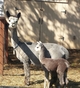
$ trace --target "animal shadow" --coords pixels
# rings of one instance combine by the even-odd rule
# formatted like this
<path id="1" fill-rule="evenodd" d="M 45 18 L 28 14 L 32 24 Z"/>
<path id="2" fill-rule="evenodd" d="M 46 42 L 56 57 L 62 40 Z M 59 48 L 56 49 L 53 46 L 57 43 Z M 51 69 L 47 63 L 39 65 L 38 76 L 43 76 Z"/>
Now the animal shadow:
<path id="1" fill-rule="evenodd" d="M 72 81 L 69 80 L 69 83 L 67 88 L 80 88 L 80 82 L 76 82 Z"/>

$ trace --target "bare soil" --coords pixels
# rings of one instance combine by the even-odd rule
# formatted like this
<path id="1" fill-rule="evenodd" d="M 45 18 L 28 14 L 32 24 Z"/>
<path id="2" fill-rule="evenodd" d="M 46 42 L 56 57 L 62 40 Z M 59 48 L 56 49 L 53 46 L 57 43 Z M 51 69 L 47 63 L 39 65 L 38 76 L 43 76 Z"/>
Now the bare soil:
<path id="1" fill-rule="evenodd" d="M 44 78 L 44 73 L 42 69 L 36 66 L 31 65 L 30 68 L 31 77 L 30 78 L 30 83 L 31 85 L 29 87 L 24 84 L 24 73 L 22 64 L 18 61 L 15 61 L 15 59 L 12 63 L 6 64 L 4 65 L 4 69 L 3 76 L 0 76 L 0 88 L 4 88 L 1 86 L 5 86 L 6 88 L 10 86 L 10 88 L 16 87 L 15 88 L 17 87 L 18 88 L 20 87 L 21 88 L 43 88 Z M 68 77 L 69 81 L 68 88 L 80 88 L 80 52 L 75 52 L 71 53 L 70 51 L 70 56 L 69 60 L 70 64 L 70 67 L 68 71 Z"/>

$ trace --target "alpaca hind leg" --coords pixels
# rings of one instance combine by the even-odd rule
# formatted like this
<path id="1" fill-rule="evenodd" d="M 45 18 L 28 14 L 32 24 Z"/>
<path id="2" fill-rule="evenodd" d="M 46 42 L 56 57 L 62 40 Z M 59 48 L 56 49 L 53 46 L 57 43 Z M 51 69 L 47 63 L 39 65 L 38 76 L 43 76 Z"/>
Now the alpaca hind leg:
<path id="1" fill-rule="evenodd" d="M 69 81 L 68 82 L 67 75 L 67 70 L 64 74 L 65 85 L 66 84 L 67 85 Z"/>
<path id="2" fill-rule="evenodd" d="M 66 77 L 65 82 L 66 80 L 66 86 L 69 82 L 67 78 Z"/>
<path id="3" fill-rule="evenodd" d="M 64 86 L 64 74 L 58 74 L 58 76 L 59 82 L 61 86 Z"/>
<path id="4" fill-rule="evenodd" d="M 65 88 L 67 87 L 69 82 L 67 78 L 67 77 L 64 76 L 64 80 L 65 86 L 64 84 Z"/>
<path id="5" fill-rule="evenodd" d="M 67 88 L 68 84 L 69 80 L 68 82 L 67 76 L 67 72 L 65 72 L 64 77 L 64 79 L 65 83 L 64 88 Z"/>
<path id="6" fill-rule="evenodd" d="M 30 74 L 29 63 L 27 62 L 25 63 L 23 63 L 24 69 L 25 80 L 25 84 L 28 85 L 30 84 Z"/>

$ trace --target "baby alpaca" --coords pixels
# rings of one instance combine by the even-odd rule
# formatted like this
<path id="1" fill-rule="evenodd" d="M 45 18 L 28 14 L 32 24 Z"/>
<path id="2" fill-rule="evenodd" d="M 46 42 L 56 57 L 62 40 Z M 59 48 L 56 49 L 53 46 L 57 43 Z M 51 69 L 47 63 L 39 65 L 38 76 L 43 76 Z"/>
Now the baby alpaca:
<path id="1" fill-rule="evenodd" d="M 69 62 L 66 60 L 62 58 L 58 59 L 54 59 L 48 58 L 45 57 L 45 48 L 42 42 L 40 41 L 39 41 L 35 48 L 35 50 L 39 52 L 39 60 L 40 62 L 49 72 L 56 71 L 59 81 L 60 86 L 63 86 L 68 83 L 67 76 L 67 71 L 69 67 Z M 54 75 L 54 74 L 53 73 L 53 75 Z M 49 79 L 48 80 L 49 82 Z"/>

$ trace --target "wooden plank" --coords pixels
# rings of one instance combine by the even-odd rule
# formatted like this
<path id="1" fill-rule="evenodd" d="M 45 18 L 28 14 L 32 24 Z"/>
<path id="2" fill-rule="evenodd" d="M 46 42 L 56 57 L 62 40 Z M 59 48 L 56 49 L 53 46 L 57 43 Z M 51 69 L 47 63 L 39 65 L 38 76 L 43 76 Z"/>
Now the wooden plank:
<path id="1" fill-rule="evenodd" d="M 4 57 L 4 64 L 7 64 L 9 62 L 8 59 L 8 25 L 5 21 L 5 44 Z"/>
<path id="2" fill-rule="evenodd" d="M 2 76 L 3 72 L 3 60 L 4 48 L 4 21 L 2 20 L 0 20 L 0 73 Z"/>

